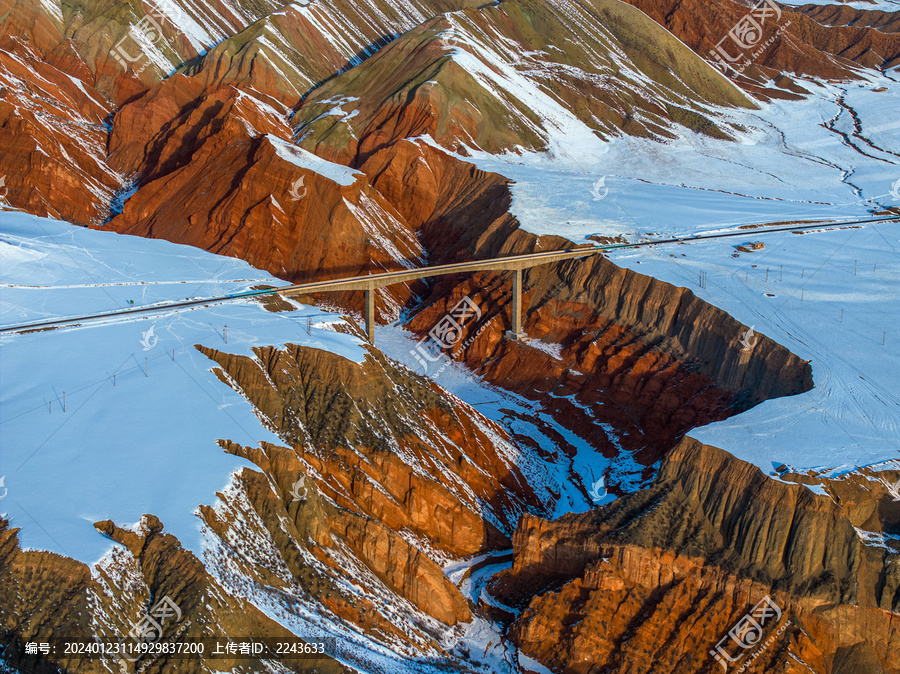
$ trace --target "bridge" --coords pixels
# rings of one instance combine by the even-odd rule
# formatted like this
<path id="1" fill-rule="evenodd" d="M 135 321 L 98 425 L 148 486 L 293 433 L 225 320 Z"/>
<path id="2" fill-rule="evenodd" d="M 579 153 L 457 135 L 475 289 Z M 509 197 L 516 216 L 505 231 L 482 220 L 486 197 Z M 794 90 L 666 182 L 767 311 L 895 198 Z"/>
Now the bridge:
<path id="1" fill-rule="evenodd" d="M 551 251 L 419 268 L 364 276 L 296 285 L 277 289 L 278 294 L 285 297 L 332 291 L 363 290 L 365 294 L 365 326 L 367 339 L 374 343 L 375 315 L 375 290 L 379 288 L 420 279 L 455 273 L 473 273 L 483 271 L 513 271 L 513 298 L 511 320 L 512 330 L 507 334 L 514 339 L 523 338 L 522 325 L 522 269 L 564 260 L 591 256 L 610 248 L 606 246 L 591 246 L 557 251 Z"/>
<path id="2" fill-rule="evenodd" d="M 299 296 L 325 292 L 361 290 L 365 292 L 365 329 L 368 340 L 374 343 L 375 317 L 375 291 L 379 288 L 420 279 L 455 273 L 473 273 L 483 271 L 513 271 L 513 300 L 511 310 L 511 329 L 506 336 L 517 340 L 524 337 L 522 330 L 522 270 L 563 260 L 582 258 L 613 250 L 732 237 L 755 238 L 776 232 L 795 231 L 891 222 L 899 221 L 896 215 L 862 220 L 818 222 L 814 224 L 773 227 L 761 226 L 734 232 L 651 240 L 634 243 L 622 243 L 595 245 L 456 263 L 307 283 L 200 299 L 161 303 L 142 307 L 131 307 L 102 313 L 0 327 L 0 334 L 16 333 L 85 323 L 100 320 L 119 320 L 135 314 L 163 312 L 270 295 Z"/>

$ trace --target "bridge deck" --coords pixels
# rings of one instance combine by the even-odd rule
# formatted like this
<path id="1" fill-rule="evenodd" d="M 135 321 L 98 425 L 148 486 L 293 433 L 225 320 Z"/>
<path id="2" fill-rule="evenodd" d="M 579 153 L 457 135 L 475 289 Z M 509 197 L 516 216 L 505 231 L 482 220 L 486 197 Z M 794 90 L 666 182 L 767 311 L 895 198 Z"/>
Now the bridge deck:
<path id="1" fill-rule="evenodd" d="M 523 336 L 522 327 L 522 270 L 531 267 L 565 260 L 590 256 L 602 251 L 598 246 L 570 249 L 562 251 L 550 251 L 498 258 L 457 263 L 357 277 L 296 285 L 277 289 L 278 294 L 286 296 L 349 290 L 365 290 L 365 327 L 368 340 L 374 343 L 375 314 L 374 291 L 378 288 L 419 279 L 454 273 L 472 273 L 482 271 L 514 271 L 513 284 L 513 300 L 511 316 L 512 328 L 508 334 L 512 339 L 519 339 Z"/>
<path id="2" fill-rule="evenodd" d="M 589 256 L 604 251 L 601 247 L 591 246 L 579 249 L 568 249 L 564 251 L 549 251 L 508 257 L 432 266 L 370 275 L 366 276 L 300 284 L 276 289 L 278 294 L 287 296 L 336 291 L 355 290 L 369 290 L 414 280 L 452 273 L 487 271 L 519 270 L 562 260 Z"/>

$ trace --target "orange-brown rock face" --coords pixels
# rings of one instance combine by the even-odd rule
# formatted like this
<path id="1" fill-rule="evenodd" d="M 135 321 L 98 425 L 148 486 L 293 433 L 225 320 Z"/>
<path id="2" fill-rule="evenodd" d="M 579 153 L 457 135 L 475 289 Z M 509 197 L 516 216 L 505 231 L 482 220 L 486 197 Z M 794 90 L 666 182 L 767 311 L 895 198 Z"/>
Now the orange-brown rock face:
<path id="1" fill-rule="evenodd" d="M 323 161 L 288 142 L 290 131 L 275 109 L 231 87 L 198 98 L 196 86 L 186 78 L 174 78 L 119 112 L 112 140 L 111 163 L 138 176 L 141 186 L 126 202 L 123 211 L 107 225 L 115 231 L 170 240 L 241 258 L 284 279 L 297 282 L 361 274 L 369 270 L 397 270 L 420 259 L 421 247 L 400 214 L 375 190 L 368 185 L 364 174 Z M 406 297 L 402 288 L 384 296 L 389 314 Z M 347 293 L 336 300 L 351 306 L 362 306 L 358 293 Z"/>
<path id="2" fill-rule="evenodd" d="M 360 367 L 328 352 L 292 347 L 287 351 L 260 349 L 255 360 L 204 350 L 222 367 L 228 381 L 250 399 L 267 424 L 294 448 L 315 473 L 327 478 L 318 491 L 341 508 L 358 510 L 396 531 L 408 529 L 438 548 L 460 557 L 503 544 L 524 504 L 539 505 L 518 469 L 498 454 L 496 439 L 505 433 L 486 420 L 459 413 L 425 380 L 388 366 L 377 352 Z M 489 505 L 496 514 L 485 519 L 479 504 Z"/>
<path id="3" fill-rule="evenodd" d="M 802 13 L 824 26 L 853 26 L 860 27 L 865 26 L 874 28 L 883 33 L 900 33 L 900 15 L 896 12 L 860 9 L 843 4 L 808 4 L 794 8 L 794 11 Z"/>
<path id="4" fill-rule="evenodd" d="M 229 669 L 242 665 L 238 659 L 205 660 L 205 656 L 190 660 L 141 656 L 135 664 L 112 657 L 64 655 L 62 645 L 52 639 L 64 638 L 75 639 L 95 638 L 109 644 L 119 643 L 163 597 L 172 601 L 178 612 L 164 627 L 160 641 L 171 643 L 219 634 L 288 638 L 293 635 L 250 603 L 229 593 L 208 571 L 197 557 L 182 548 L 177 539 L 164 531 L 163 523 L 151 515 L 145 515 L 137 528 L 122 528 L 110 521 L 94 523 L 98 532 L 121 544 L 95 568 L 52 553 L 37 551 L 23 551 L 19 548 L 15 530 L 8 529 L 8 522 L 0 518 L 0 615 L 4 629 L 4 662 L 25 671 L 74 671 L 92 674 L 111 671 L 142 671 L 157 674 L 173 671 L 200 672 L 218 668 Z M 278 664 L 288 671 L 309 671 L 308 667 L 333 674 L 344 670 L 328 656 L 317 656 L 302 663 L 286 659 Z M 59 652 L 49 655 L 25 653 L 26 641 L 53 643 Z"/>
<path id="5" fill-rule="evenodd" d="M 297 561 L 296 576 L 302 566 L 327 586 L 339 586 L 348 572 L 347 551 L 391 591 L 431 617 L 450 625 L 470 619 L 469 605 L 438 565 L 439 561 L 508 547 L 511 529 L 523 510 L 553 508 L 542 491 L 540 497 L 505 453 L 506 433 L 470 408 L 448 398 L 429 381 L 393 367 L 374 349 L 361 365 L 327 352 L 291 346 L 284 350 L 258 349 L 253 359 L 206 349 L 201 350 L 220 365 L 219 377 L 251 400 L 262 421 L 288 445 L 251 448 L 224 442 L 225 449 L 253 461 L 267 476 L 260 484 L 275 485 L 274 495 L 267 488 L 251 496 L 284 559 L 294 559 L 296 546 L 309 549 L 319 564 Z M 381 629 L 392 620 L 373 595 L 366 619 L 349 607 L 348 599 L 336 591 L 329 596 L 330 606 L 345 619 Z M 298 532 L 286 538 L 278 521 L 289 516 Z M 291 489 L 302 477 L 306 495 L 299 503 Z M 221 516 L 209 511 L 206 520 L 216 529 Z"/>
<path id="6" fill-rule="evenodd" d="M 0 51 L 0 153 L 3 157 L 4 194 L 6 203 L 40 216 L 59 218 L 82 224 L 98 221 L 106 217 L 109 202 L 121 184 L 120 176 L 105 164 L 106 122 L 112 108 L 89 82 L 72 77 L 23 49 L 18 49 L 19 54 Z"/>
<path id="7" fill-rule="evenodd" d="M 720 670 L 713 653 L 720 641 L 728 659 L 738 659 L 733 669 L 752 662 L 745 671 L 898 672 L 900 665 L 894 656 L 900 643 L 896 617 L 900 576 L 892 562 L 896 555 L 863 544 L 838 505 L 801 487 L 771 480 L 751 466 L 719 450 L 686 438 L 667 456 L 652 487 L 597 510 L 548 522 L 525 516 L 514 537 L 514 566 L 494 581 L 495 592 L 510 605 L 528 605 L 511 627 L 510 634 L 525 653 L 557 672 L 623 671 L 710 672 Z M 765 596 L 771 597 L 782 616 L 763 625 L 761 640 L 750 634 L 754 649 L 737 646 L 728 637 L 729 630 Z"/>
<path id="8" fill-rule="evenodd" d="M 426 335 L 454 305 L 467 295 L 484 310 L 480 321 L 469 323 L 453 354 L 490 381 L 533 399 L 540 399 L 554 417 L 588 437 L 608 456 L 641 449 L 640 460 L 652 463 L 691 428 L 738 413 L 768 398 L 799 393 L 812 387 L 811 366 L 769 339 L 753 359 L 737 343 L 746 328 L 722 311 L 696 298 L 691 292 L 618 267 L 600 256 L 527 270 L 524 279 L 524 330 L 530 339 L 560 346 L 552 354 L 534 343 L 511 341 L 503 336 L 511 327 L 509 320 L 511 297 L 509 278 L 485 272 L 469 280 L 449 279 L 434 285 L 429 305 L 410 321 L 411 328 Z M 517 239 L 524 249 L 531 249 L 540 240 L 524 233 Z M 608 423 L 618 431 L 615 443 L 599 428 Z"/>

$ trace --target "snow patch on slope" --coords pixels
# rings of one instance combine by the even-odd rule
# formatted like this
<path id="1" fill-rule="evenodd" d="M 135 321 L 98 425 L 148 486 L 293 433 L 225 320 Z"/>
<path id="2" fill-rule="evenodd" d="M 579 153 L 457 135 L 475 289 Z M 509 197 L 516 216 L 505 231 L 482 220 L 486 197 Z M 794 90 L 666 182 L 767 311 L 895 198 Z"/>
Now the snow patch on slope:
<path id="1" fill-rule="evenodd" d="M 300 168 L 315 172 L 330 180 L 343 186 L 350 186 L 360 177 L 364 174 L 348 167 L 325 160 L 299 147 L 270 134 L 266 134 L 266 137 L 275 148 L 280 157 Z"/>

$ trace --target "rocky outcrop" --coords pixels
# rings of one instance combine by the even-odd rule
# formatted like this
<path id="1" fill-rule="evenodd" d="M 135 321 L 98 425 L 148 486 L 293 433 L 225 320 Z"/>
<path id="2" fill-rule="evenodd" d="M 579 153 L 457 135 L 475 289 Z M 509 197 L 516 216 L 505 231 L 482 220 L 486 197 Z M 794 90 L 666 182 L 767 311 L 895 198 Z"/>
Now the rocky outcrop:
<path id="1" fill-rule="evenodd" d="M 282 439 L 286 446 L 264 445 L 255 449 L 223 441 L 226 450 L 252 461 L 263 473 L 248 490 L 250 502 L 295 579 L 302 579 L 305 590 L 327 598 L 326 605 L 342 618 L 387 634 L 398 602 L 407 601 L 418 610 L 448 625 L 471 618 L 468 603 L 445 575 L 437 562 L 509 547 L 509 535 L 523 511 L 546 512 L 553 507 L 553 497 L 542 487 L 530 484 L 515 463 L 505 431 L 423 378 L 390 364 L 378 351 L 371 350 L 363 363 L 354 363 L 329 352 L 291 345 L 285 349 L 257 348 L 252 359 L 201 347 L 201 351 L 218 364 L 215 372 L 225 382 L 250 400 L 262 422 Z M 372 574 L 379 584 L 399 598 L 386 603 L 372 587 L 363 605 L 339 589 L 362 573 Z M 207 508 L 203 517 L 214 530 L 227 532 L 229 517 Z M 424 632 L 418 639 L 435 640 L 438 636 Z M 297 484 L 303 485 L 303 499 L 297 499 Z"/>
<path id="2" fill-rule="evenodd" d="M 112 106 L 86 81 L 72 76 L 43 60 L 29 49 L 10 51 L 0 50 L 0 153 L 4 157 L 1 169 L 0 201 L 40 216 L 58 218 L 81 224 L 97 221 L 106 218 L 113 195 L 121 186 L 122 178 L 104 162 L 107 129 L 104 125 Z"/>
<path id="3" fill-rule="evenodd" d="M 729 655 L 754 659 L 759 670 L 797 671 L 798 661 L 819 672 L 899 672 L 894 654 L 900 641 L 896 618 L 900 608 L 900 575 L 891 561 L 897 556 L 863 544 L 839 506 L 799 485 L 789 485 L 768 478 L 757 469 L 719 450 L 686 438 L 666 458 L 652 487 L 583 515 L 568 515 L 552 523 L 525 516 L 514 535 L 514 566 L 494 580 L 494 592 L 507 604 L 528 606 L 511 626 L 510 635 L 523 651 L 557 672 L 585 672 L 597 667 L 619 671 L 711 672 L 720 667 L 710 652 L 747 611 L 768 594 L 782 613 L 777 624 L 786 628 L 766 627 L 758 649 L 734 651 L 734 644 L 726 645 Z"/>
<path id="4" fill-rule="evenodd" d="M 531 269 L 524 273 L 524 329 L 530 341 L 516 342 L 503 337 L 510 328 L 511 281 L 502 275 L 483 273 L 467 279 L 449 278 L 434 284 L 429 304 L 410 321 L 411 328 L 425 336 L 463 296 L 472 299 L 482 310 L 481 320 L 467 324 L 451 354 L 491 381 L 529 397 L 542 399 L 557 418 L 593 440 L 610 457 L 624 451 L 642 450 L 641 461 L 653 462 L 691 428 L 738 413 L 766 399 L 800 393 L 812 387 L 811 365 L 762 335 L 753 351 L 743 350 L 740 340 L 747 328 L 689 291 L 622 268 L 599 256 Z M 527 252 L 539 240 L 518 231 L 521 236 L 506 238 L 522 245 L 514 252 Z M 619 439 L 615 444 L 597 429 L 610 423 Z"/>
<path id="5" fill-rule="evenodd" d="M 888 11 L 861 9 L 844 4 L 807 4 L 794 8 L 794 11 L 802 13 L 824 26 L 839 26 L 872 27 L 884 33 L 900 33 L 900 13 Z"/>
<path id="6" fill-rule="evenodd" d="M 801 473 L 791 472 L 787 466 L 776 467 L 776 473 L 780 479 L 824 490 L 841 509 L 847 518 L 861 535 L 896 552 L 900 552 L 900 472 L 895 461 L 863 467 L 837 476 L 810 470 Z"/>
<path id="7" fill-rule="evenodd" d="M 204 348 L 200 349 L 221 366 L 220 378 L 250 399 L 265 425 L 273 429 L 323 481 L 318 490 L 337 506 L 365 514 L 395 531 L 410 530 L 432 546 L 458 557 L 504 545 L 524 505 L 537 507 L 539 502 L 516 467 L 500 454 L 504 431 L 457 401 L 450 402 L 434 384 L 389 364 L 380 353 L 373 350 L 361 366 L 324 351 L 292 346 L 285 351 L 258 349 L 254 360 Z M 241 452 L 260 466 L 250 449 Z"/>
<path id="8" fill-rule="evenodd" d="M 188 80 L 175 78 L 119 113 L 113 135 L 111 160 L 124 171 L 134 172 L 141 187 L 126 201 L 122 212 L 105 226 L 115 231 L 170 240 L 241 258 L 284 279 L 299 282 L 404 268 L 420 260 L 422 250 L 412 231 L 392 205 L 367 184 L 364 174 L 320 159 L 289 143 L 289 130 L 274 109 L 232 87 L 195 99 L 196 87 Z M 379 304 L 389 316 L 410 295 L 402 286 L 382 294 Z M 328 300 L 355 307 L 363 306 L 360 292 L 331 296 Z M 336 245 L 318 245 L 325 240 Z"/>
<path id="9" fill-rule="evenodd" d="M 28 672 L 78 671 L 91 674 L 111 671 L 141 671 L 161 674 L 175 669 L 196 672 L 241 666 L 240 658 L 213 659 L 205 656 L 184 660 L 165 656 L 142 656 L 133 664 L 111 656 L 66 656 L 56 639 L 99 640 L 112 645 L 126 639 L 130 631 L 164 596 L 178 608 L 164 625 L 160 641 L 173 642 L 217 635 L 287 638 L 293 635 L 250 603 L 226 591 L 208 572 L 199 559 L 181 547 L 177 539 L 164 531 L 163 523 L 151 515 L 145 515 L 136 528 L 122 528 L 109 521 L 95 523 L 96 530 L 120 544 L 92 570 L 86 565 L 52 553 L 21 550 L 7 522 L 0 517 L 0 615 L 5 663 Z M 309 667 L 334 674 L 345 670 L 328 656 L 315 656 L 303 661 L 274 658 L 287 672 L 309 671 Z M 54 643 L 60 652 L 47 655 L 25 653 L 25 641 Z"/>
<path id="10" fill-rule="evenodd" d="M 11 664 L 27 663 L 37 665 L 34 657 L 24 658 L 25 642 L 57 634 L 89 634 L 91 626 L 90 605 L 88 590 L 92 583 L 90 570 L 87 566 L 60 555 L 32 550 L 24 551 L 19 546 L 16 528 L 9 528 L 9 521 L 0 516 L 0 642 Z"/>

